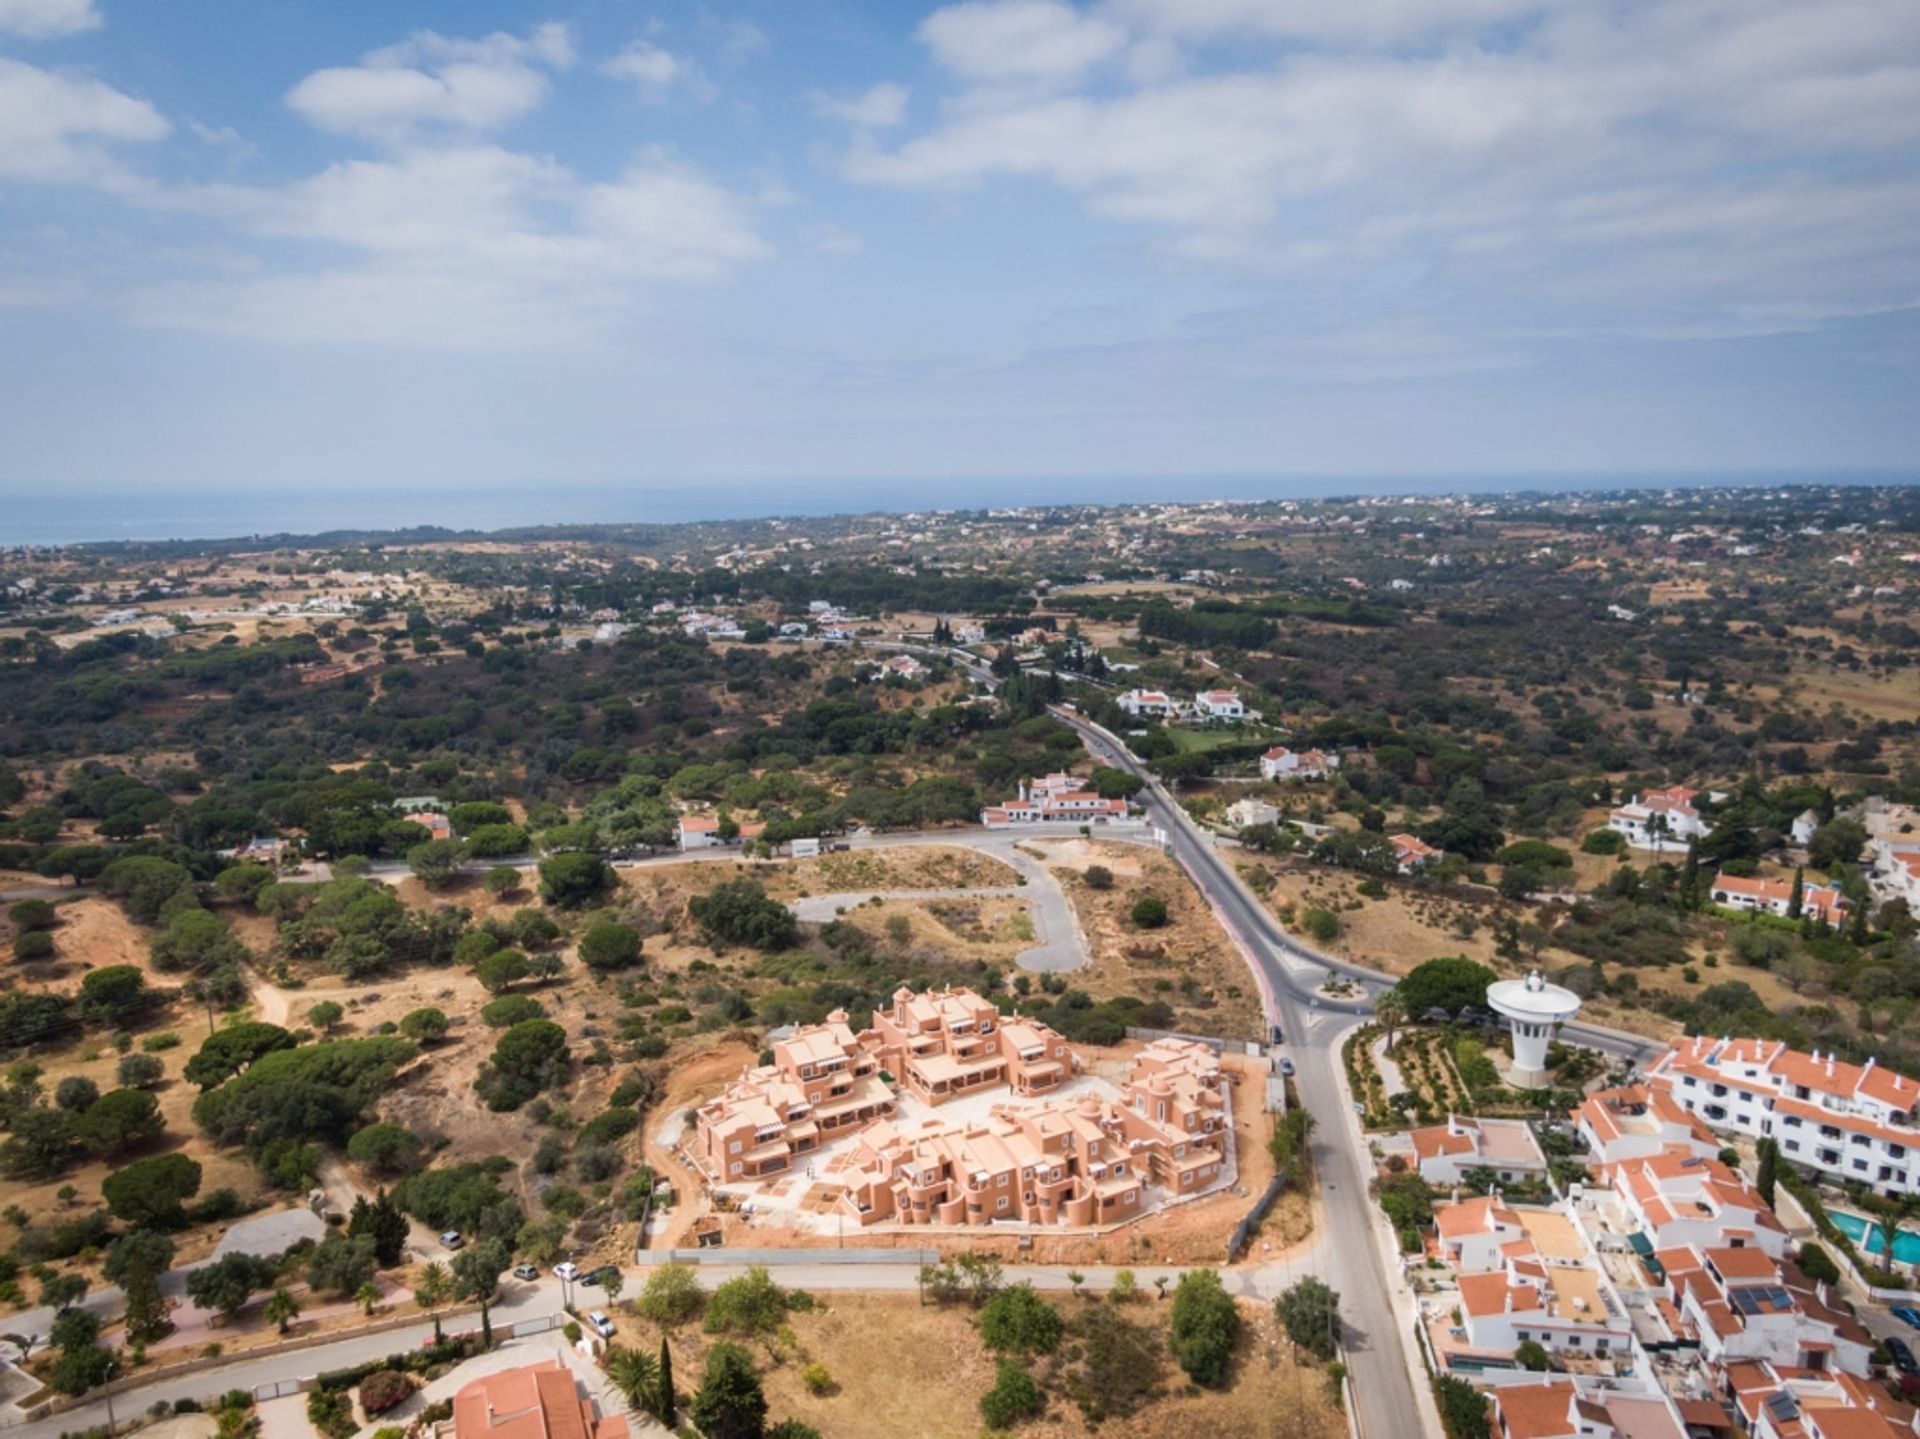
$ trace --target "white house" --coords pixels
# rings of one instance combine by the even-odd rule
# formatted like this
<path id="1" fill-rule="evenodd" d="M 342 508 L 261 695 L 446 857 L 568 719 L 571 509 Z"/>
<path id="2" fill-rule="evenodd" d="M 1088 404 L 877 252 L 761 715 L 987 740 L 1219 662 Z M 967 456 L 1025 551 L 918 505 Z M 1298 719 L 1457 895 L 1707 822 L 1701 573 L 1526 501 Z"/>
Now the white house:
<path id="1" fill-rule="evenodd" d="M 1237 830 L 1259 825 L 1278 823 L 1281 812 L 1273 804 L 1259 799 L 1242 798 L 1226 808 L 1225 817 L 1230 825 Z"/>
<path id="2" fill-rule="evenodd" d="M 1787 1231 L 1755 1189 L 1742 1176 L 1715 1157 L 1698 1155 L 1682 1145 L 1655 1155 L 1633 1158 L 1602 1167 L 1601 1177 L 1618 1198 L 1633 1231 L 1645 1235 L 1654 1249 L 1683 1247 L 1756 1249 L 1773 1259 L 1784 1258 L 1790 1241 Z"/>
<path id="3" fill-rule="evenodd" d="M 1416 1129 L 1409 1134 L 1421 1176 L 1436 1187 L 1463 1184 L 1466 1171 L 1484 1167 L 1492 1170 L 1503 1183 L 1545 1176 L 1548 1165 L 1544 1154 L 1526 1122 L 1450 1115 L 1445 1125 Z"/>
<path id="4" fill-rule="evenodd" d="M 1082 781 L 1063 771 L 1020 783 L 1016 800 L 983 809 L 980 819 L 985 828 L 1001 828 L 1048 822 L 1097 823 L 1126 818 L 1129 804 L 1123 799 L 1108 800 L 1082 787 Z"/>
<path id="5" fill-rule="evenodd" d="M 678 820 L 675 833 L 679 849 L 683 852 L 711 847 L 719 843 L 719 822 L 715 817 L 707 815 L 682 815 Z"/>
<path id="6" fill-rule="evenodd" d="M 1196 694 L 1193 705 L 1195 716 L 1205 720 L 1236 723 L 1246 718 L 1248 713 L 1237 690 L 1206 690 Z"/>
<path id="7" fill-rule="evenodd" d="M 1177 712 L 1177 704 L 1165 691 L 1135 688 L 1119 696 L 1116 703 L 1122 711 L 1133 717 L 1170 717 Z"/>
<path id="8" fill-rule="evenodd" d="M 1698 790 L 1680 786 L 1644 791 L 1627 804 L 1610 811 L 1608 827 L 1623 835 L 1632 847 L 1658 852 L 1686 850 L 1692 840 L 1706 836 L 1710 827 L 1695 806 Z"/>
<path id="9" fill-rule="evenodd" d="M 1717 874 L 1709 894 L 1714 904 L 1734 910 L 1766 913 L 1783 918 L 1791 917 L 1793 884 L 1789 881 L 1774 880 Z M 1837 887 L 1802 884 L 1801 914 L 1827 926 L 1836 927 L 1845 921 L 1850 902 Z"/>
<path id="10" fill-rule="evenodd" d="M 1314 749 L 1303 752 L 1293 752 L 1282 745 L 1266 751 L 1259 760 L 1262 779 L 1287 781 L 1322 778 L 1340 767 L 1339 754 Z"/>
<path id="11" fill-rule="evenodd" d="M 1877 897 L 1883 900 L 1903 897 L 1916 912 L 1920 912 L 1920 845 L 1909 844 L 1899 845 L 1887 840 L 1876 840 L 1873 845 L 1871 860 L 1870 882 Z"/>
<path id="12" fill-rule="evenodd" d="M 1545 1259 L 1536 1251 L 1515 1245 L 1501 1268 L 1486 1273 L 1462 1274 L 1458 1279 L 1459 1304 L 1469 1346 L 1481 1354 L 1511 1356 L 1521 1343 L 1532 1341 L 1553 1352 L 1602 1356 L 1631 1350 L 1632 1330 L 1625 1310 L 1605 1286 L 1598 1268 L 1592 1264 Z"/>
<path id="13" fill-rule="evenodd" d="M 1572 1113 L 1576 1128 L 1585 1140 L 1589 1152 L 1601 1166 L 1653 1156 L 1675 1148 L 1703 1158 L 1716 1158 L 1722 1145 L 1697 1115 L 1690 1114 L 1665 1090 L 1636 1084 L 1591 1093 Z"/>
<path id="14" fill-rule="evenodd" d="M 1443 851 L 1426 843 L 1415 836 L 1403 833 L 1389 836 L 1389 841 L 1394 851 L 1398 872 L 1403 875 L 1415 874 L 1442 855 Z"/>
<path id="15" fill-rule="evenodd" d="M 1699 1335 L 1701 1359 L 1719 1369 L 1744 1361 L 1763 1361 L 1814 1370 L 1837 1370 L 1858 1375 L 1869 1374 L 1875 1340 L 1857 1320 L 1830 1301 L 1825 1289 L 1756 1248 L 1685 1247 L 1654 1251 L 1682 1319 Z"/>
<path id="16" fill-rule="evenodd" d="M 1504 1264 L 1503 1249 L 1526 1236 L 1520 1215 L 1497 1196 L 1480 1196 L 1446 1203 L 1436 1203 L 1433 1210 L 1436 1233 L 1443 1253 L 1460 1273 L 1486 1272 Z"/>
<path id="17" fill-rule="evenodd" d="M 1803 848 L 1811 844 L 1820 824 L 1819 815 L 1814 811 L 1809 809 L 1804 811 L 1792 821 L 1790 833 L 1793 844 Z"/>
<path id="18" fill-rule="evenodd" d="M 1764 1361 L 1742 1361 L 1726 1367 L 1726 1386 L 1747 1424 L 1750 1439 L 1910 1439 L 1915 1432 L 1911 1407 L 1892 1397 L 1884 1386 L 1844 1371 L 1802 1371 Z"/>

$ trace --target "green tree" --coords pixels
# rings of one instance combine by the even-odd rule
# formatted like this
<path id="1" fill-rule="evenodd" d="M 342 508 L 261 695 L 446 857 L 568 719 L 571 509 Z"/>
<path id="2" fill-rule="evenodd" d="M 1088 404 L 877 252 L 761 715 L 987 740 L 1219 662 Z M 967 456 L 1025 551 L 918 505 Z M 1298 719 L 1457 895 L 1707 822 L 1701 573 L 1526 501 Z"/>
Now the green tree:
<path id="1" fill-rule="evenodd" d="M 425 1265 L 417 1277 L 413 1295 L 417 1305 L 432 1315 L 435 1328 L 435 1344 L 441 1342 L 443 1337 L 439 1311 L 452 1301 L 454 1294 L 453 1278 L 446 1266 L 437 1260 Z"/>
<path id="2" fill-rule="evenodd" d="M 1044 1396 L 1028 1370 L 1017 1360 L 1006 1358 L 999 1361 L 994 1384 L 980 1399 L 979 1408 L 988 1425 L 995 1430 L 1005 1430 L 1024 1418 L 1038 1414 L 1044 1408 Z"/>
<path id="3" fill-rule="evenodd" d="M 766 1266 L 754 1265 L 745 1274 L 717 1286 L 707 1304 L 705 1326 L 709 1333 L 731 1333 L 746 1337 L 773 1332 L 784 1322 L 787 1310 L 786 1294 L 771 1278 Z"/>
<path id="4" fill-rule="evenodd" d="M 690 900 L 688 908 L 710 946 L 718 950 L 734 945 L 775 952 L 791 948 L 798 940 L 798 925 L 788 907 L 769 897 L 758 881 L 743 877 L 722 884 L 706 894 Z"/>
<path id="5" fill-rule="evenodd" d="M 411 871 L 430 892 L 444 889 L 458 877 L 464 856 L 463 848 L 456 840 L 430 840 L 407 850 L 406 860 Z"/>
<path id="6" fill-rule="evenodd" d="M 1276 1173 L 1287 1187 L 1292 1187 L 1304 1174 L 1311 1161 L 1310 1141 L 1316 1125 L 1311 1113 L 1296 1105 L 1283 1114 L 1275 1123 L 1268 1147 L 1275 1162 Z"/>
<path id="7" fill-rule="evenodd" d="M 107 1175 L 102 1182 L 102 1195 L 113 1216 L 133 1226 L 157 1229 L 176 1229 L 185 1224 L 184 1202 L 198 1193 L 202 1182 L 202 1166 L 187 1155 L 177 1152 L 141 1158 Z"/>
<path id="8" fill-rule="evenodd" d="M 581 939 L 578 952 L 582 962 L 595 971 L 612 971 L 628 968 L 639 960 L 642 944 L 638 931 L 627 924 L 607 922 L 593 925 Z"/>
<path id="9" fill-rule="evenodd" d="M 144 974 L 136 965 L 122 964 L 93 969 L 83 977 L 75 1005 L 83 1017 L 97 1023 L 123 1026 L 146 1013 L 159 999 L 159 995 L 147 986 Z"/>
<path id="10" fill-rule="evenodd" d="M 1757 1167 L 1754 1187 L 1769 1209 L 1773 1208 L 1778 1175 L 1779 1148 L 1776 1140 L 1769 1136 L 1758 1140 L 1756 1144 Z"/>
<path id="11" fill-rule="evenodd" d="M 214 1088 L 247 1068 L 266 1054 L 294 1047 L 293 1034 L 280 1026 L 256 1020 L 233 1025 L 210 1034 L 183 1069 L 184 1078 L 204 1090 Z"/>
<path id="12" fill-rule="evenodd" d="M 1399 988 L 1395 986 L 1384 991 L 1375 998 L 1373 1005 L 1374 1017 L 1384 1031 L 1386 1052 L 1391 1053 L 1397 1029 L 1406 1021 L 1408 1014 L 1406 1002 Z"/>
<path id="13" fill-rule="evenodd" d="M 1050 1354 L 1057 1346 L 1064 1328 L 1064 1322 L 1058 1310 L 1040 1298 L 1028 1282 L 1004 1288 L 987 1301 L 979 1315 L 979 1329 L 983 1341 L 989 1350 L 1021 1354 Z"/>
<path id="14" fill-rule="evenodd" d="M 1131 908 L 1130 917 L 1136 927 L 1147 929 L 1163 927 L 1169 920 L 1169 910 L 1164 900 L 1156 896 L 1148 895 L 1138 899 Z"/>
<path id="15" fill-rule="evenodd" d="M 445 1037 L 450 1027 L 448 1018 L 442 1010 L 434 1007 L 423 1007 L 409 1012 L 399 1023 L 400 1032 L 408 1038 L 424 1044 L 432 1044 Z"/>
<path id="16" fill-rule="evenodd" d="M 254 1293 L 272 1286 L 277 1276 L 276 1266 L 269 1260 L 243 1252 L 233 1252 L 186 1271 L 185 1286 L 189 1298 L 196 1306 L 215 1310 L 230 1320 L 243 1309 Z"/>
<path id="17" fill-rule="evenodd" d="M 1399 981 L 1397 987 L 1408 1016 L 1420 1017 L 1436 1007 L 1455 1015 L 1463 1008 L 1484 1006 L 1487 986 L 1498 978 L 1495 970 L 1461 956 L 1430 959 L 1417 966 Z"/>
<path id="18" fill-rule="evenodd" d="M 667 1337 L 663 1334 L 660 1343 L 657 1388 L 657 1406 L 654 1413 L 664 1427 L 671 1431 L 678 1428 L 678 1398 L 673 1377 L 672 1354 Z"/>
<path id="19" fill-rule="evenodd" d="M 488 1064 L 483 1067 L 475 1086 L 494 1110 L 512 1110 L 566 1075 L 569 1062 L 569 1048 L 565 1029 L 548 1019 L 529 1019 L 502 1032 Z"/>
<path id="20" fill-rule="evenodd" d="M 134 1343 L 151 1343 L 172 1330 L 158 1282 L 172 1263 L 175 1251 L 172 1241 L 156 1231 L 136 1229 L 115 1241 L 108 1249 L 102 1272 L 108 1280 L 119 1285 L 125 1296 L 125 1323 L 127 1338 Z"/>
<path id="21" fill-rule="evenodd" d="M 297 1320 L 301 1311 L 299 1303 L 293 1294 L 285 1287 L 276 1287 L 270 1296 L 264 1310 L 264 1316 L 267 1322 L 274 1324 L 283 1336 L 288 1333 L 293 1322 Z"/>
<path id="22" fill-rule="evenodd" d="M 597 854 L 582 852 L 567 852 L 546 857 L 539 864 L 541 898 L 549 904 L 562 908 L 578 908 L 597 903 L 606 897 L 615 886 L 616 878 L 610 866 Z"/>
<path id="23" fill-rule="evenodd" d="M 1838 1284 L 1841 1280 L 1841 1272 L 1836 1262 L 1823 1247 L 1809 1241 L 1801 1246 L 1798 1256 L 1799 1267 L 1808 1279 L 1817 1283 Z"/>
<path id="24" fill-rule="evenodd" d="M 660 1401 L 658 1363 L 651 1355 L 616 1345 L 610 1346 L 605 1357 L 605 1368 L 609 1381 L 631 1410 L 657 1414 Z"/>
<path id="25" fill-rule="evenodd" d="M 1546 1372 L 1550 1367 L 1550 1356 L 1546 1348 L 1537 1341 L 1528 1340 L 1521 1343 L 1515 1351 L 1514 1358 L 1521 1368 L 1534 1372 Z"/>
<path id="26" fill-rule="evenodd" d="M 310 1252 L 306 1262 L 306 1274 L 310 1286 L 314 1291 L 339 1297 L 349 1296 L 373 1277 L 377 1262 L 374 1240 L 368 1235 L 353 1235 L 336 1231 L 323 1238 Z"/>
<path id="27" fill-rule="evenodd" d="M 1205 1387 L 1220 1387 L 1226 1381 L 1231 1353 L 1239 1333 L 1239 1315 L 1231 1297 L 1226 1293 L 1217 1270 L 1201 1269 L 1184 1273 L 1176 1287 L 1171 1320 L 1171 1346 L 1175 1359 L 1194 1382 Z"/>
<path id="28" fill-rule="evenodd" d="M 163 1132 L 164 1124 L 156 1097 L 144 1090 L 117 1089 L 104 1094 L 75 1121 L 74 1131 L 81 1144 L 98 1156 L 112 1156 Z"/>
<path id="29" fill-rule="evenodd" d="M 1310 1276 L 1295 1282 L 1275 1300 L 1276 1315 L 1294 1345 L 1305 1350 L 1322 1362 L 1330 1361 L 1337 1352 L 1341 1341 L 1340 1296 L 1320 1279 Z"/>
<path id="30" fill-rule="evenodd" d="M 383 1187 L 371 1203 L 363 1195 L 357 1196 L 349 1218 L 348 1235 L 355 1240 L 366 1239 L 371 1244 L 375 1261 L 380 1268 L 388 1268 L 400 1263 L 405 1253 L 409 1227 L 406 1219 Z"/>
<path id="31" fill-rule="evenodd" d="M 422 1154 L 422 1143 L 414 1133 L 402 1126 L 387 1122 L 375 1122 L 356 1131 L 348 1143 L 347 1154 L 350 1159 L 382 1174 L 396 1176 L 403 1175 L 418 1167 Z"/>
<path id="32" fill-rule="evenodd" d="M 307 1009 L 307 1018 L 310 1024 L 324 1033 L 331 1033 L 345 1016 L 344 1006 L 337 1001 L 325 1000 L 314 1004 Z"/>
<path id="33" fill-rule="evenodd" d="M 689 1404 L 688 1415 L 706 1439 L 763 1439 L 768 1405 L 748 1352 L 737 1344 L 722 1340 L 708 1351 L 702 1383 Z"/>
<path id="34" fill-rule="evenodd" d="M 476 978 L 489 993 L 500 994 L 528 975 L 528 964 L 526 956 L 516 949 L 503 949 L 494 952 L 481 961 L 476 968 Z"/>
<path id="35" fill-rule="evenodd" d="M 706 1295 L 695 1276 L 691 1265 L 675 1262 L 653 1268 L 633 1306 L 639 1314 L 664 1328 L 679 1326 L 698 1316 L 706 1303 Z"/>
<path id="36" fill-rule="evenodd" d="M 457 1255 L 451 1266 L 456 1298 L 477 1303 L 481 1310 L 483 1347 L 491 1350 L 493 1339 L 490 1318 L 491 1307 L 498 1294 L 499 1280 L 509 1265 L 511 1256 L 504 1243 L 493 1238 L 475 1243 Z"/>

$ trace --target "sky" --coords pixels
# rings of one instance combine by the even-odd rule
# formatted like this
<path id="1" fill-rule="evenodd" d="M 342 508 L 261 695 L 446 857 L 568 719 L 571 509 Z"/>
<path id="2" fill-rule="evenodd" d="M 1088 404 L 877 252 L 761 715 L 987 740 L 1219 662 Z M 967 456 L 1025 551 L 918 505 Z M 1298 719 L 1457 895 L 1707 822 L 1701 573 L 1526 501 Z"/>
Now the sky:
<path id="1" fill-rule="evenodd" d="M 289 493 L 351 511 L 402 490 L 459 498 L 480 491 L 709 495 L 728 514 L 841 481 L 935 506 L 1041 481 L 1098 500 L 1103 479 L 1164 477 L 1170 493 L 1217 476 L 1504 476 L 1920 470 L 1920 5 L 1902 0 L 1056 0 L 505 3 L 0 0 L 0 498 L 83 512 L 124 495 Z"/>

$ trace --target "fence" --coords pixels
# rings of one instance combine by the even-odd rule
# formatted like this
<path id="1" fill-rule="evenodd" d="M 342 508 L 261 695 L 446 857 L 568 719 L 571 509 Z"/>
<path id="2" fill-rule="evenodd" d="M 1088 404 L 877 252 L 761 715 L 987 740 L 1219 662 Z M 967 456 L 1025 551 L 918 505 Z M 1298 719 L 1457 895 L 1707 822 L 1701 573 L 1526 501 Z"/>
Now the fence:
<path id="1" fill-rule="evenodd" d="M 563 1326 L 568 1321 L 564 1313 L 554 1313 L 495 1327 L 496 1339 L 502 1340 L 540 1334 Z M 317 1386 L 318 1374 L 271 1381 L 254 1387 L 253 1392 L 256 1403 L 309 1391 Z"/>
<path id="2" fill-rule="evenodd" d="M 1254 1231 L 1286 1188 L 1287 1182 L 1284 1176 L 1276 1175 L 1257 1199 L 1252 1207 L 1235 1228 L 1228 1242 L 1226 1262 L 1230 1264 L 1242 1257 Z"/>
<path id="3" fill-rule="evenodd" d="M 1146 1027 L 1127 1027 L 1124 1032 L 1128 1038 L 1150 1041 L 1166 1038 L 1173 1038 L 1208 1045 L 1218 1056 L 1226 1053 L 1243 1054 L 1257 1058 L 1266 1053 L 1266 1046 L 1258 1041 L 1241 1041 Z"/>
<path id="4" fill-rule="evenodd" d="M 937 1265 L 942 1261 L 939 1250 L 913 1248 L 789 1249 L 718 1248 L 714 1249 L 675 1249 L 640 1252 L 636 1261 L 643 1266 L 682 1263 L 712 1267 L 717 1266 L 733 1267 L 757 1265 L 772 1267 L 819 1264 L 911 1264 L 916 1266 Z"/>

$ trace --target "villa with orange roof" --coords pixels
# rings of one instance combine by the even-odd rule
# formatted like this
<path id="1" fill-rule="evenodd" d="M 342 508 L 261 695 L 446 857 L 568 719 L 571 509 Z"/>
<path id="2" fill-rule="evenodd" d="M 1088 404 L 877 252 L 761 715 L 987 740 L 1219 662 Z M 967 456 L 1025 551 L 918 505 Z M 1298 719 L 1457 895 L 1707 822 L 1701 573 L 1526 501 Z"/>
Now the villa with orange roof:
<path id="1" fill-rule="evenodd" d="M 1410 834 L 1401 833 L 1389 836 L 1398 871 L 1401 875 L 1411 875 L 1425 868 L 1430 862 L 1441 857 L 1444 852 Z"/>
<path id="2" fill-rule="evenodd" d="M 462 1387 L 452 1398 L 452 1439 L 628 1439 L 629 1425 L 625 1415 L 595 1416 L 593 1401 L 580 1395 L 573 1373 L 563 1361 L 557 1359 L 489 1374 Z"/>
<path id="3" fill-rule="evenodd" d="M 720 821 L 712 815 L 696 814 L 684 814 L 679 817 L 676 824 L 675 836 L 678 847 L 682 852 L 716 846 L 719 842 Z"/>
<path id="4" fill-rule="evenodd" d="M 1697 1343 L 1702 1360 L 1721 1370 L 1740 1361 L 1763 1361 L 1807 1370 L 1869 1375 L 1876 1342 L 1871 1334 L 1827 1293 L 1826 1287 L 1807 1279 L 1795 1266 L 1774 1259 L 1760 1249 L 1686 1246 L 1653 1253 L 1683 1324 Z"/>
<path id="5" fill-rule="evenodd" d="M 1466 1171 L 1482 1167 L 1492 1169 L 1503 1183 L 1545 1177 L 1548 1160 L 1526 1122 L 1449 1115 L 1446 1124 L 1412 1130 L 1410 1137 L 1419 1174 L 1431 1184 L 1443 1187 L 1463 1183 Z"/>
<path id="6" fill-rule="evenodd" d="M 1548 1260 L 1524 1243 L 1509 1245 L 1502 1266 L 1488 1272 L 1463 1274 L 1458 1278 L 1459 1302 L 1468 1350 L 1472 1355 L 1510 1358 L 1520 1344 L 1533 1341 L 1552 1351 L 1604 1356 L 1630 1350 L 1632 1333 L 1629 1319 L 1605 1285 L 1599 1270 L 1591 1264 Z"/>
<path id="7" fill-rule="evenodd" d="M 1143 716 L 1167 718 L 1177 713 L 1178 705 L 1171 695 L 1161 690 L 1136 689 L 1128 691 L 1117 697 L 1116 704 L 1124 713 L 1136 718 Z"/>
<path id="8" fill-rule="evenodd" d="M 1508 1245 L 1526 1238 L 1520 1215 L 1497 1196 L 1482 1196 L 1435 1204 L 1433 1212 L 1436 1235 L 1442 1255 L 1460 1272 L 1481 1272 L 1497 1268 L 1504 1262 L 1504 1252 Z"/>
<path id="9" fill-rule="evenodd" d="M 1497 1387 L 1490 1394 L 1492 1430 L 1504 1439 L 1688 1439 L 1688 1427 L 1677 1402 L 1663 1394 L 1629 1394 L 1596 1387 L 1589 1391 L 1569 1377 Z"/>
<path id="10" fill-rule="evenodd" d="M 1587 1143 L 1589 1153 L 1601 1164 L 1651 1156 L 1677 1146 L 1702 1157 L 1716 1157 L 1722 1145 L 1700 1119 L 1684 1110 L 1665 1090 L 1637 1084 L 1591 1093 L 1572 1113 L 1575 1126 Z"/>
<path id="11" fill-rule="evenodd" d="M 1733 910 L 1767 913 L 1782 918 L 1791 918 L 1793 884 L 1789 881 L 1734 876 L 1722 873 L 1715 876 L 1710 893 L 1712 903 Z M 1837 887 L 1802 884 L 1801 915 L 1831 928 L 1845 923 L 1850 902 Z"/>
<path id="12" fill-rule="evenodd" d="M 1682 786 L 1674 786 L 1663 789 L 1643 791 L 1627 804 L 1615 808 L 1609 813 L 1608 827 L 1623 835 L 1631 847 L 1660 852 L 1686 850 L 1691 842 L 1706 835 L 1711 828 L 1696 806 L 1700 791 Z"/>
<path id="13" fill-rule="evenodd" d="M 1876 897 L 1882 900 L 1905 898 L 1915 913 L 1920 913 L 1920 844 L 1896 842 L 1877 838 L 1871 845 L 1871 866 L 1869 875 Z"/>
<path id="14" fill-rule="evenodd" d="M 1249 713 L 1238 691 L 1230 689 L 1215 689 L 1198 692 L 1193 700 L 1193 712 L 1195 717 L 1201 720 L 1237 723 L 1249 717 Z"/>
<path id="15" fill-rule="evenodd" d="M 1749 1431 L 1750 1439 L 1911 1439 L 1920 1428 L 1915 1408 L 1891 1396 L 1883 1386 L 1846 1372 L 1810 1371 L 1763 1361 L 1743 1361 L 1726 1366 L 1726 1386 Z"/>
<path id="16" fill-rule="evenodd" d="M 1125 799 L 1107 799 L 1084 787 L 1084 782 L 1069 774 L 1057 772 L 1019 784 L 1017 799 L 981 810 L 980 822 L 986 828 L 1004 828 L 1037 823 L 1099 823 L 1126 818 L 1130 810 Z"/>
<path id="17" fill-rule="evenodd" d="M 1775 1139 L 1787 1161 L 1837 1180 L 1855 1180 L 1889 1196 L 1920 1190 L 1920 1127 L 1914 1122 L 1920 1082 L 1870 1060 L 1863 1065 L 1789 1049 L 1783 1042 L 1690 1036 L 1649 1066 L 1646 1084 L 1671 1094 L 1688 1113 L 1696 1114 L 1712 1129 Z"/>
<path id="18" fill-rule="evenodd" d="M 1277 746 L 1263 753 L 1259 760 L 1261 777 L 1265 780 L 1289 780 L 1322 778 L 1338 769 L 1341 761 L 1338 753 L 1313 749 L 1302 752 L 1294 752 L 1283 746 Z"/>
<path id="19" fill-rule="evenodd" d="M 1677 1146 L 1657 1155 L 1640 1157 L 1603 1166 L 1601 1176 L 1619 1198 L 1626 1221 L 1657 1250 L 1693 1246 L 1734 1249 L 1752 1247 L 1773 1259 L 1784 1258 L 1789 1245 L 1789 1234 L 1768 1205 L 1743 1176 L 1714 1157 L 1704 1157 Z"/>

